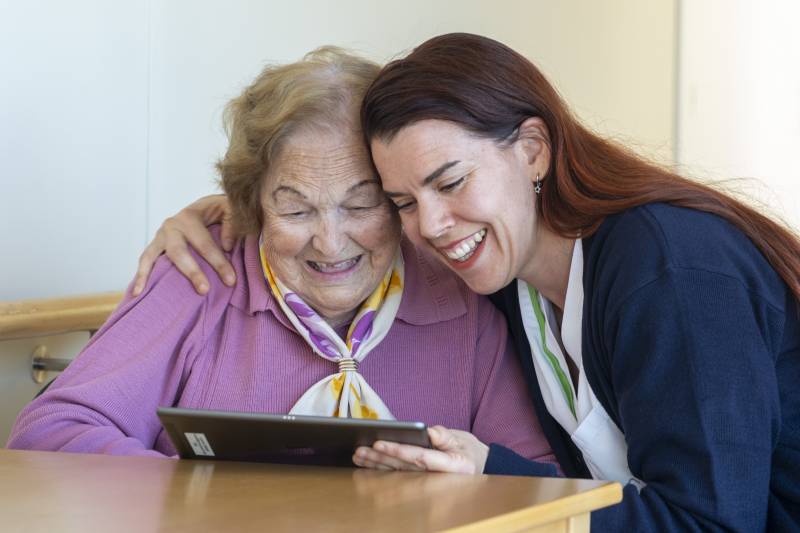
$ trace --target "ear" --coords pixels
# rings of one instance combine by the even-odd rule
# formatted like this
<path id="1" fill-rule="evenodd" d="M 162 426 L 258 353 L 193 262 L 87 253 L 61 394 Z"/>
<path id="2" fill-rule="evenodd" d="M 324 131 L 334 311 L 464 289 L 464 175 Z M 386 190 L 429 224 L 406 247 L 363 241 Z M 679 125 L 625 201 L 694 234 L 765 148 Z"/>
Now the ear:
<path id="1" fill-rule="evenodd" d="M 551 156 L 549 131 L 543 120 L 539 117 L 530 117 L 520 124 L 517 140 L 515 142 L 527 160 L 527 164 L 531 167 L 531 176 L 533 180 L 537 174 L 543 178 L 549 169 Z"/>

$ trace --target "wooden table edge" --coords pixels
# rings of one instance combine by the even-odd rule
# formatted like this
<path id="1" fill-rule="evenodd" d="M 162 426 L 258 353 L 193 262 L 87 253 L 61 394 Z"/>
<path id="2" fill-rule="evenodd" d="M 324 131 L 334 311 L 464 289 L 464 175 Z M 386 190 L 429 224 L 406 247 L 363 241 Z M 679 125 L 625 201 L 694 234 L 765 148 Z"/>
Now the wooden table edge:
<path id="1" fill-rule="evenodd" d="M 520 531 L 529 528 L 543 526 L 557 521 L 584 514 L 618 503 L 622 500 L 622 486 L 616 482 L 609 482 L 608 484 L 576 494 L 554 500 L 547 503 L 526 508 L 471 523 L 471 524 L 443 530 L 442 533 L 466 533 L 514 531 Z"/>

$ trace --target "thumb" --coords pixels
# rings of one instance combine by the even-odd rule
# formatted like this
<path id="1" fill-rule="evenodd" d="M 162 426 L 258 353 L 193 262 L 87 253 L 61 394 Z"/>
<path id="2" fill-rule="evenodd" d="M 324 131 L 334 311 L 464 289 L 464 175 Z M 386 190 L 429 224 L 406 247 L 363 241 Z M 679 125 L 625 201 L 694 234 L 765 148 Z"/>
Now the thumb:
<path id="1" fill-rule="evenodd" d="M 442 451 L 450 451 L 458 448 L 458 440 L 452 432 L 442 426 L 434 426 L 427 429 L 433 447 Z"/>

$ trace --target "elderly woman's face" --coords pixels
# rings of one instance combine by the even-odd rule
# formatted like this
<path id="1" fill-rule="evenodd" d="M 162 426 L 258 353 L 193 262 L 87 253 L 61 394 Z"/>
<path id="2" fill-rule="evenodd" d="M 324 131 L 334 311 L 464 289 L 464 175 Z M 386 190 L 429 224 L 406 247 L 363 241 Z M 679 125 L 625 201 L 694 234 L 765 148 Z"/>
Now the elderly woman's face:
<path id="1" fill-rule="evenodd" d="M 358 135 L 351 132 L 333 133 L 325 130 L 317 132 L 299 132 L 290 137 L 266 177 L 261 200 L 264 213 L 264 231 L 267 258 L 273 271 L 280 280 L 333 325 L 338 326 L 350 320 L 361 304 L 378 285 L 392 263 L 400 241 L 400 224 L 394 208 L 385 196 L 370 163 L 367 151 Z"/>

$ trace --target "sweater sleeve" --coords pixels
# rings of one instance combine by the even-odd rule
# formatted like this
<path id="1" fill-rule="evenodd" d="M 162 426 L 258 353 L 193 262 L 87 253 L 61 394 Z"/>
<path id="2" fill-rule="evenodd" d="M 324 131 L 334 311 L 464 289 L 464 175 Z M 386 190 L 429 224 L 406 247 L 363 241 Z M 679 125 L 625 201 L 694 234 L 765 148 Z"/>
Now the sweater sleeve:
<path id="1" fill-rule="evenodd" d="M 494 443 L 490 445 L 489 452 L 483 474 L 546 477 L 560 477 L 556 463 L 535 461 L 526 459 L 513 451 L 500 445 Z"/>
<path id="2" fill-rule="evenodd" d="M 129 294 L 78 356 L 45 392 L 22 410 L 17 419 L 7 444 L 9 448 L 121 455 L 164 455 L 153 448 L 161 427 L 155 411 L 159 405 L 173 405 L 202 334 L 202 325 L 206 299 L 195 294 L 189 283 L 163 258 L 158 262 L 144 293 L 134 300 Z"/>
<path id="3" fill-rule="evenodd" d="M 476 349 L 476 381 L 473 395 L 477 401 L 472 422 L 472 433 L 483 442 L 498 444 L 502 447 L 489 447 L 492 454 L 503 448 L 509 448 L 525 458 L 545 463 L 541 476 L 551 472 L 552 466 L 556 461 L 532 406 L 517 358 L 507 337 L 507 327 L 503 317 L 486 298 L 480 298 L 478 316 L 480 332 Z M 502 458 L 498 455 L 486 464 L 491 468 L 495 464 L 500 464 Z"/>
<path id="4" fill-rule="evenodd" d="M 778 436 L 779 398 L 771 347 L 775 325 L 783 314 L 748 291 L 740 280 L 706 271 L 670 268 L 656 279 L 635 291 L 598 323 L 591 322 L 606 359 L 598 361 L 600 372 L 610 377 L 611 392 L 628 446 L 628 461 L 632 474 L 647 485 L 639 493 L 633 485 L 625 487 L 623 503 L 592 513 L 593 531 L 761 531 L 766 527 L 772 451 Z"/>

